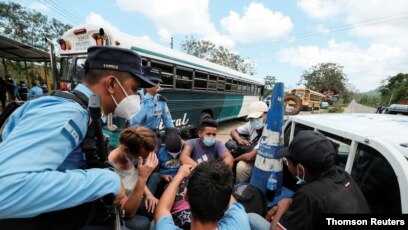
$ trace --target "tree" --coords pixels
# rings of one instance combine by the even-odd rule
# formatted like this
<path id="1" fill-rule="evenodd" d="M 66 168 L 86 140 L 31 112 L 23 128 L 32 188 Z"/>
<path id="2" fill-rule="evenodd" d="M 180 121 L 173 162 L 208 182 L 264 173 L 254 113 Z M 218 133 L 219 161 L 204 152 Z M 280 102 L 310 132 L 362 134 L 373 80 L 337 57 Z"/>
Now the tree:
<path id="1" fill-rule="evenodd" d="M 35 10 L 31 10 L 21 6 L 20 4 L 12 2 L 8 3 L 0 2 L 0 28 L 4 28 L 0 32 L 1 33 L 8 36 L 12 39 L 18 40 L 22 42 L 43 50 L 48 50 L 48 45 L 43 38 L 46 36 L 52 39 L 55 39 L 63 34 L 63 32 L 71 28 L 71 26 L 54 19 L 49 20 L 48 17 Z"/>
<path id="2" fill-rule="evenodd" d="M 332 90 L 338 92 L 339 96 L 345 98 L 349 102 L 351 94 L 347 88 L 348 80 L 346 75 L 343 71 L 343 67 L 335 63 L 319 63 L 318 65 L 312 66 L 310 70 L 303 73 L 301 77 L 300 84 L 304 84 L 306 88 L 316 91 L 320 91 L 324 89 Z"/>
<path id="3" fill-rule="evenodd" d="M 399 103 L 399 101 L 403 99 L 408 98 L 408 74 L 399 73 L 399 74 L 387 78 L 387 80 L 382 82 L 383 85 L 381 86 L 379 90 L 381 94 L 382 98 L 381 104 L 386 104 Z"/>
<path id="4" fill-rule="evenodd" d="M 48 50 L 49 47 L 44 38 L 47 37 L 51 39 L 56 39 L 62 35 L 66 31 L 72 27 L 53 18 L 50 20 L 44 15 L 37 11 L 28 9 L 17 3 L 11 2 L 8 3 L 0 2 L 0 34 L 7 36 L 10 38 L 43 50 Z M 10 61 L 1 58 L 1 61 L 5 75 L 21 72 L 20 64 L 16 64 Z"/>
<path id="5" fill-rule="evenodd" d="M 198 40 L 193 37 L 187 38 L 186 36 L 186 40 L 181 44 L 181 49 L 186 53 L 197 57 L 203 59 L 208 60 L 210 59 L 215 48 L 215 44 L 212 43 L 208 41 L 202 40 Z"/>
<path id="6" fill-rule="evenodd" d="M 272 91 L 272 90 L 274 87 L 274 85 L 276 81 L 276 77 L 275 76 L 267 75 L 269 76 L 265 76 L 264 80 L 264 84 L 265 84 L 263 97 L 267 97 L 267 96 L 271 95 Z"/>
<path id="7" fill-rule="evenodd" d="M 241 56 L 222 46 L 217 46 L 213 43 L 209 41 L 196 39 L 193 37 L 187 38 L 186 36 L 186 40 L 181 43 L 181 50 L 186 53 L 209 61 L 217 64 L 225 66 L 238 71 L 252 75 L 256 74 L 255 73 L 254 68 L 254 63 L 248 58 L 242 58 Z"/>

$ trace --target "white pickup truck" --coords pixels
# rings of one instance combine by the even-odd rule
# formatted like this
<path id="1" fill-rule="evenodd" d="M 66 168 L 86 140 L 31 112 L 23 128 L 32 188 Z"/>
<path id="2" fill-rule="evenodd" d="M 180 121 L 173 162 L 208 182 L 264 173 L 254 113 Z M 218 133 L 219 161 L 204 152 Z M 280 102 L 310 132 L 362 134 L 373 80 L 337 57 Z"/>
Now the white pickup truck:
<path id="1" fill-rule="evenodd" d="M 366 198 L 373 213 L 384 213 L 388 214 L 399 213 L 408 213 L 408 116 L 399 116 L 384 114 L 322 114 L 320 115 L 300 115 L 288 117 L 284 125 L 284 136 L 285 146 L 287 146 L 297 132 L 301 130 L 316 130 L 322 133 L 335 142 L 339 144 L 337 164 L 349 172 L 359 186 Z"/>

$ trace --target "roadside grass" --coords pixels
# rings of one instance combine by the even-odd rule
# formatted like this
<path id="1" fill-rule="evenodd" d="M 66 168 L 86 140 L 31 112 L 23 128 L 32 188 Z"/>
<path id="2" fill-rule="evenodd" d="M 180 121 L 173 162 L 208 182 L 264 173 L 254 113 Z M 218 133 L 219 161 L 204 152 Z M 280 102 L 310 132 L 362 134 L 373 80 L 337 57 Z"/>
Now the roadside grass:
<path id="1" fill-rule="evenodd" d="M 328 109 L 328 113 L 343 113 L 345 108 L 347 107 L 349 103 L 345 103 L 343 99 L 341 98 L 332 105 L 330 105 Z"/>

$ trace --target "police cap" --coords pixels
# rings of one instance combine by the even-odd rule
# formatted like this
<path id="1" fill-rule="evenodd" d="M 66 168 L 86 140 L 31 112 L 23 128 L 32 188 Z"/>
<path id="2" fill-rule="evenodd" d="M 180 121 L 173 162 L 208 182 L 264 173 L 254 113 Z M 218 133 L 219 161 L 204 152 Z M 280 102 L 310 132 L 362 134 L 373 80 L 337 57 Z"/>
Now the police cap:
<path id="1" fill-rule="evenodd" d="M 159 68 L 149 67 L 145 66 L 147 67 L 143 67 L 143 71 L 146 78 L 151 81 L 156 83 L 160 82 L 161 83 L 163 82 L 161 78 L 161 70 Z"/>
<path id="2" fill-rule="evenodd" d="M 136 53 L 130 50 L 115 47 L 103 46 L 93 46 L 88 48 L 88 56 L 85 65 L 85 69 L 103 69 L 120 71 L 127 72 L 134 76 L 136 78 L 140 80 L 142 88 L 147 88 L 151 87 L 155 84 L 145 77 L 143 73 L 141 61 L 141 57 Z"/>

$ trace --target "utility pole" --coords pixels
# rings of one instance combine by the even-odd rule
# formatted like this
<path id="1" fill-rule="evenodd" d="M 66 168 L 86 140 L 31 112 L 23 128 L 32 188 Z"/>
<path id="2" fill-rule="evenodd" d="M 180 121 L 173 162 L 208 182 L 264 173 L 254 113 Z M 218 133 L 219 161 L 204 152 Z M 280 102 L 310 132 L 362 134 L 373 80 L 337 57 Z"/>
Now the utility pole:
<path id="1" fill-rule="evenodd" d="M 170 44 L 172 50 L 173 48 L 173 37 L 171 37 L 171 41 Z"/>
<path id="2" fill-rule="evenodd" d="M 388 105 L 390 105 L 393 97 L 394 91 L 392 91 L 391 97 L 390 97 Z"/>

